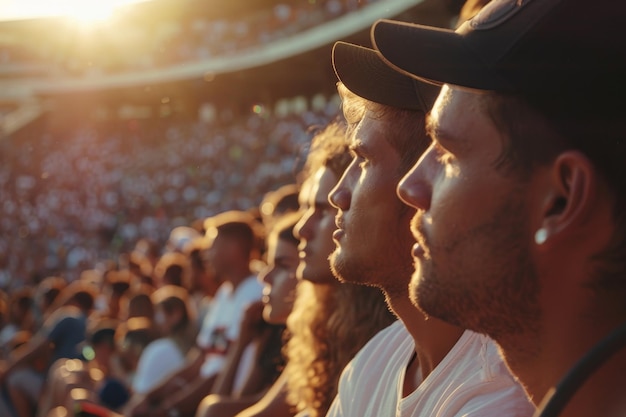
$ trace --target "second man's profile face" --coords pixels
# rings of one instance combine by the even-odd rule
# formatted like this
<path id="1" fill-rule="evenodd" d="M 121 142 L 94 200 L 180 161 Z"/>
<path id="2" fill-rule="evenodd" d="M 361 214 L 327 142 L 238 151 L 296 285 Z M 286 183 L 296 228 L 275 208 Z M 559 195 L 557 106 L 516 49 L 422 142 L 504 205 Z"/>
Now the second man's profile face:
<path id="1" fill-rule="evenodd" d="M 537 280 L 530 264 L 529 247 L 533 233 L 528 225 L 526 203 L 531 196 L 528 188 L 520 181 L 497 170 L 496 163 L 501 156 L 505 140 L 485 111 L 479 94 L 445 86 L 430 115 L 429 129 L 433 142 L 419 161 L 399 183 L 398 192 L 403 201 L 418 210 L 411 226 L 416 242 L 412 251 L 416 266 L 411 285 L 411 296 L 414 302 L 428 314 L 459 326 L 494 335 L 523 327 L 523 319 L 536 314 Z"/>
<path id="2" fill-rule="evenodd" d="M 344 281 L 378 286 L 388 291 L 401 292 L 406 296 L 412 268 L 410 253 L 412 242 L 409 226 L 412 211 L 403 205 L 396 194 L 396 186 L 401 176 L 399 171 L 401 156 L 386 138 L 389 133 L 385 118 L 373 115 L 367 109 L 351 139 L 351 151 L 353 159 L 329 197 L 332 204 L 338 209 L 337 222 L 337 230 L 334 234 L 336 248 L 331 258 L 331 264 L 336 275 Z"/>

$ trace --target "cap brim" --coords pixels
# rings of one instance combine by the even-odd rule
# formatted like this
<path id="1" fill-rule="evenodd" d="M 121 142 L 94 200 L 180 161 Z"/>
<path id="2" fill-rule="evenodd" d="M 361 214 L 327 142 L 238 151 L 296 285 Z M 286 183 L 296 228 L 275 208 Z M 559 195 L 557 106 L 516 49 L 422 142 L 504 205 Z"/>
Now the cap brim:
<path id="1" fill-rule="evenodd" d="M 372 102 L 394 107 L 418 111 L 429 112 L 439 92 L 439 86 L 424 83 L 414 78 L 396 71 L 384 62 L 380 54 L 374 50 L 345 42 L 336 42 L 333 48 L 332 56 L 334 70 L 339 80 L 353 93 Z"/>
<path id="2" fill-rule="evenodd" d="M 509 88 L 508 83 L 504 82 L 489 66 L 478 59 L 477 51 L 473 51 L 466 45 L 463 35 L 451 30 L 388 20 L 378 20 L 371 29 L 371 37 L 374 46 L 386 63 L 403 74 L 441 85 L 445 83 L 474 89 L 487 90 L 505 90 Z"/>

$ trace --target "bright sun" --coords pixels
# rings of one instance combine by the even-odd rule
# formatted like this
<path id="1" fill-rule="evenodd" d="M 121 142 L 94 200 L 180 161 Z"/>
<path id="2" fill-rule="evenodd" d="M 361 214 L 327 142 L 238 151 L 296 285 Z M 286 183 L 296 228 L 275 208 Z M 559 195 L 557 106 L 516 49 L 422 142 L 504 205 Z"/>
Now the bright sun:
<path id="1" fill-rule="evenodd" d="M 65 1 L 67 8 L 62 14 L 82 22 L 93 22 L 104 21 L 111 17 L 115 9 L 119 4 L 112 1 L 92 0 L 88 1 L 84 0 L 67 0 Z"/>
<path id="2" fill-rule="evenodd" d="M 110 18 L 118 7 L 127 4 L 139 2 L 145 0 L 57 0 L 53 1 L 47 0 L 0 0 L 0 20 L 17 19 L 26 19 L 42 17 L 61 16 L 67 16 L 81 22 L 89 23 L 93 22 L 104 21 Z"/>

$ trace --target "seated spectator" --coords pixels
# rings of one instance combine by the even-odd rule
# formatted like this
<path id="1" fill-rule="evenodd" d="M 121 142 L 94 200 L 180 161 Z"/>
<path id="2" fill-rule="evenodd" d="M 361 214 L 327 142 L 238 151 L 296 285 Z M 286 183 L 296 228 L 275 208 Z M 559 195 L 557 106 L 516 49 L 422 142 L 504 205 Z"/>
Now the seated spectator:
<path id="1" fill-rule="evenodd" d="M 282 335 L 288 316 L 291 312 L 295 298 L 296 270 L 299 262 L 298 249 L 299 240 L 293 235 L 293 229 L 300 215 L 295 212 L 277 220 L 267 239 L 268 255 L 268 264 L 258 277 L 265 284 L 263 302 L 250 305 L 241 324 L 240 335 L 229 353 L 229 362 L 217 380 L 212 390 L 213 394 L 205 397 L 199 407 L 195 417 L 223 416 L 233 415 L 257 402 L 265 392 L 275 381 L 282 369 Z M 234 376 L 245 347 L 248 343 L 258 343 L 255 365 L 242 387 L 237 389 Z"/>
<path id="2" fill-rule="evenodd" d="M 202 327 L 196 341 L 202 353 L 189 360 L 187 365 L 158 386 L 146 393 L 143 400 L 127 410 L 128 415 L 135 416 L 163 414 L 173 409 L 183 415 L 193 415 L 199 403 L 213 385 L 226 360 L 228 349 L 239 338 L 239 326 L 245 309 L 251 302 L 258 301 L 261 297 L 261 287 L 250 268 L 251 261 L 258 252 L 258 226 L 253 218 L 246 212 L 231 211 L 220 214 L 207 220 L 206 235 L 211 241 L 208 257 L 218 276 L 224 280 L 217 293 L 211 313 L 204 318 Z M 240 369 L 238 371 L 245 375 L 249 370 Z"/>
<path id="3" fill-rule="evenodd" d="M 152 342 L 143 350 L 136 369 L 132 384 L 133 392 L 137 394 L 144 394 L 152 389 L 184 365 L 186 356 L 194 344 L 196 334 L 193 318 L 190 313 L 187 291 L 178 286 L 171 285 L 162 287 L 153 294 L 152 299 L 156 308 L 155 315 L 155 324 L 161 332 L 162 337 Z"/>
<path id="4" fill-rule="evenodd" d="M 118 364 L 116 360 L 117 353 L 114 338 L 117 322 L 105 319 L 97 323 L 88 336 L 83 351 L 84 361 L 76 359 L 59 360 L 53 364 L 48 373 L 45 387 L 38 408 L 38 416 L 45 417 L 53 409 L 67 404 L 70 391 L 75 388 L 82 388 L 97 395 L 103 388 L 106 392 L 104 404 L 114 409 L 120 406 L 128 400 L 129 394 L 127 389 L 119 390 L 116 395 L 111 395 L 111 387 L 115 385 L 123 385 L 123 377 L 120 373 Z"/>
<path id="5" fill-rule="evenodd" d="M 141 355 L 147 346 L 159 337 L 159 333 L 152 321 L 145 317 L 133 317 L 120 324 L 117 328 L 115 336 L 115 342 L 121 369 L 125 376 L 124 380 L 126 386 L 132 387 L 133 382 Z"/>
<path id="6" fill-rule="evenodd" d="M 96 312 L 94 318 L 98 320 L 105 319 L 115 320 L 119 323 L 121 321 L 120 312 L 120 301 L 129 289 L 131 285 L 133 277 L 129 270 L 116 270 L 114 271 L 109 271 L 105 276 L 100 297 L 103 303 L 104 311 Z"/>
<path id="7" fill-rule="evenodd" d="M 190 295 L 191 301 L 197 313 L 198 327 L 200 327 L 202 320 L 210 311 L 213 300 L 221 282 L 218 280 L 213 267 L 205 260 L 208 247 L 208 241 L 203 237 L 198 237 L 185 246 L 185 254 L 188 256 L 191 268 L 191 284 Z"/>
<path id="8" fill-rule="evenodd" d="M 41 329 L 37 331 L 29 341 L 15 350 L 15 354 L 7 361 L 0 366 L 0 382 L 6 382 L 8 387 L 12 403 L 18 417 L 31 417 L 35 413 L 47 371 L 55 361 L 62 358 L 69 359 L 78 359 L 82 357 L 79 344 L 85 340 L 87 325 L 87 318 L 93 307 L 95 291 L 92 287 L 77 280 L 62 291 L 57 303 L 60 307 L 55 310 L 46 321 Z M 50 358 L 43 372 L 32 367 L 32 361 L 41 355 L 49 355 Z"/>
<path id="9" fill-rule="evenodd" d="M 33 308 L 34 302 L 34 290 L 29 287 L 25 287 L 11 294 L 7 304 L 7 322 L 0 331 L 0 348 L 4 349 L 4 346 L 8 345 L 16 334 L 21 330 L 34 331 L 34 320 L 35 320 Z"/>
<path id="10" fill-rule="evenodd" d="M 45 321 L 50 314 L 55 301 L 64 288 L 67 286 L 67 282 L 64 278 L 56 276 L 52 276 L 44 279 L 38 284 L 35 293 L 35 304 L 39 326 Z"/>

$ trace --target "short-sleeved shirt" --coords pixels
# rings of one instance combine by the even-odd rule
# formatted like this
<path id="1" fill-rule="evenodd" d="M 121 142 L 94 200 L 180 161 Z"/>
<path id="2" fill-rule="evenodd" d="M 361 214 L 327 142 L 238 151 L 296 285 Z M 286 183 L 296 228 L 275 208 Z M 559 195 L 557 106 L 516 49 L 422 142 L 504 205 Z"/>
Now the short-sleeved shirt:
<path id="1" fill-rule="evenodd" d="M 167 377 L 182 368 L 185 362 L 185 358 L 181 351 L 172 339 L 166 338 L 161 338 L 150 343 L 143 351 L 140 357 L 135 375 L 134 374 L 132 385 L 135 392 L 142 394 L 147 392 L 155 387 Z"/>
<path id="2" fill-rule="evenodd" d="M 72 307 L 62 307 L 50 316 L 46 321 L 42 329 L 49 341 L 53 342 L 54 346 L 50 364 L 54 363 L 58 359 L 64 358 L 71 359 L 78 359 L 82 358 L 82 354 L 79 348 L 80 344 L 86 340 L 87 317 L 79 309 Z"/>
<path id="3" fill-rule="evenodd" d="M 402 396 L 406 369 L 415 351 L 414 341 L 402 322 L 398 321 L 380 332 L 364 346 L 344 370 L 340 379 L 338 393 L 326 417 L 369 416 L 376 417 L 384 415 L 402 417 L 529 417 L 533 415 L 534 409 L 521 386 L 510 373 L 499 353 L 497 345 L 487 337 L 467 330 L 443 359 L 417 388 L 406 397 Z"/>
<path id="4" fill-rule="evenodd" d="M 201 370 L 201 376 L 209 377 L 219 372 L 225 361 L 226 351 L 230 343 L 236 340 L 239 336 L 240 323 L 246 308 L 250 304 L 261 299 L 262 295 L 262 287 L 255 276 L 249 276 L 235 288 L 228 281 L 221 285 L 216 294 L 210 312 L 204 319 L 200 332 L 197 337 L 197 343 L 206 353 L 206 358 Z"/>

